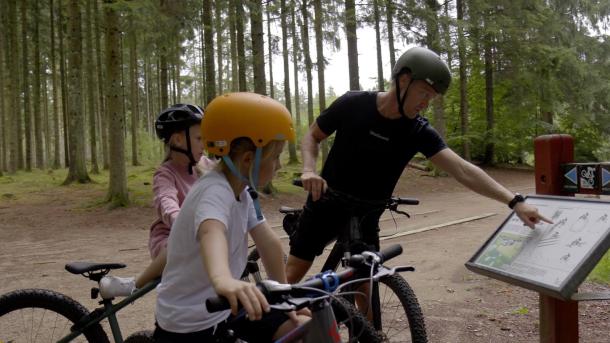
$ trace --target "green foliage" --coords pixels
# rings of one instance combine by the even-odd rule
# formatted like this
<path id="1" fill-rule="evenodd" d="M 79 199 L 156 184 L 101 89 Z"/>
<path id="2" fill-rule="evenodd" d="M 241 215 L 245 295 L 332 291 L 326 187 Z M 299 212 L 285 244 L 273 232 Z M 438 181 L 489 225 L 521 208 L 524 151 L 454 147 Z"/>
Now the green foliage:
<path id="1" fill-rule="evenodd" d="M 140 163 L 147 164 L 159 164 L 165 157 L 165 149 L 161 140 L 159 140 L 155 133 L 149 133 L 143 129 L 138 129 L 138 155 Z M 132 159 L 132 152 L 131 148 L 125 148 L 126 160 L 130 162 Z M 130 133 L 126 136 L 125 147 L 131 147 L 131 143 L 132 137 Z"/>
<path id="2" fill-rule="evenodd" d="M 524 306 L 519 307 L 519 308 L 512 311 L 512 314 L 524 315 L 529 314 L 530 310 L 525 306 Z"/>
<path id="3" fill-rule="evenodd" d="M 44 201 L 48 201 L 49 194 L 55 194 L 59 197 L 77 194 L 85 199 L 76 210 L 85 210 L 92 208 L 109 206 L 104 197 L 108 188 L 108 170 L 103 170 L 99 175 L 90 175 L 93 181 L 89 184 L 81 184 L 75 183 L 65 186 L 60 185 L 67 176 L 67 169 L 45 170 L 34 169 L 31 173 L 19 171 L 13 175 L 0 177 L 0 185 L 2 189 L 0 199 L 17 203 L 30 203 Z M 127 180 L 129 192 L 129 197 L 132 206 L 146 206 L 151 203 L 152 195 L 152 177 L 159 161 L 151 164 L 135 167 L 127 166 Z"/>
<path id="4" fill-rule="evenodd" d="M 588 278 L 589 280 L 610 286 L 610 251 L 608 251 L 602 258 L 595 268 L 590 274 Z"/>

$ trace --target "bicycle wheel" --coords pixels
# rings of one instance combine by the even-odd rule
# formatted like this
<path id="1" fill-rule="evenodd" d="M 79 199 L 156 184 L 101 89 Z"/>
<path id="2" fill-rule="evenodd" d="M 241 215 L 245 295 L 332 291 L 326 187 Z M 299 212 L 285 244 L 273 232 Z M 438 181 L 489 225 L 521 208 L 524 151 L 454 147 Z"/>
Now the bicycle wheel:
<path id="1" fill-rule="evenodd" d="M 153 336 L 154 332 L 151 330 L 143 330 L 134 333 L 127 337 L 124 341 L 124 343 L 154 343 L 154 339 Z"/>
<path id="2" fill-rule="evenodd" d="M 386 342 L 404 342 L 427 343 L 427 336 L 424 318 L 419 304 L 414 292 L 406 280 L 399 275 L 392 275 L 380 279 L 378 283 L 379 305 L 381 316 L 381 331 Z"/>
<path id="3" fill-rule="evenodd" d="M 73 324 L 89 314 L 88 310 L 79 303 L 69 297 L 53 291 L 41 289 L 25 289 L 14 291 L 0 296 L 0 342 L 54 342 L 68 335 Z M 105 343 L 109 342 L 106 334 L 99 323 L 92 326 L 82 335 L 75 338 L 72 342 L 86 342 Z"/>
<path id="4" fill-rule="evenodd" d="M 357 342 L 366 343 L 383 342 L 383 336 L 373 328 L 372 324 L 365 318 L 363 314 L 359 311 L 348 301 L 343 298 L 339 297 L 337 298 L 333 298 L 331 305 L 339 328 L 339 332 L 344 342 Z"/>
<path id="5" fill-rule="evenodd" d="M 246 281 L 257 283 L 263 280 L 268 279 L 268 277 L 263 265 L 260 260 L 260 256 L 255 246 L 250 252 L 247 258 L 248 263 L 241 276 L 241 280 Z M 288 256 L 284 254 L 284 263 L 286 263 Z"/>

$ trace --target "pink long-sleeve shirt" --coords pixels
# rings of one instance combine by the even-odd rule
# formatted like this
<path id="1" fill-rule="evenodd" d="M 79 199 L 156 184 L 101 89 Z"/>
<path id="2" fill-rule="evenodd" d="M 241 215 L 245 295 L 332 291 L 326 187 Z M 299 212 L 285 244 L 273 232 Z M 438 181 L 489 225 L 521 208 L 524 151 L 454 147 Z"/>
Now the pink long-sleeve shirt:
<path id="1" fill-rule="evenodd" d="M 185 198 L 192 186 L 199 177 L 197 173 L 189 174 L 185 166 L 177 164 L 170 159 L 162 164 L 156 171 L 153 177 L 153 184 L 154 204 L 158 217 L 153 223 L 150 229 L 149 242 L 149 250 L 152 258 L 156 257 L 162 248 L 166 247 L 169 234 L 172 226 L 179 212 L 181 206 Z M 215 162 L 203 156 L 199 164 L 204 170 L 213 168 Z"/>

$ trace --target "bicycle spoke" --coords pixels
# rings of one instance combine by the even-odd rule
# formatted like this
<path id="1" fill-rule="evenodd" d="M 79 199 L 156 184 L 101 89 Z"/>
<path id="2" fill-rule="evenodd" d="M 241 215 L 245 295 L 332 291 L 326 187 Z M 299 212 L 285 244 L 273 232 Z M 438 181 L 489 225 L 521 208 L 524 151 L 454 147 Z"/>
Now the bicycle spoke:
<path id="1" fill-rule="evenodd" d="M 24 308 L 0 317 L 0 342 L 12 342 L 16 343 L 27 342 L 31 343 L 40 342 L 54 342 L 60 338 L 69 334 L 72 323 L 59 314 L 45 309 L 37 308 Z M 76 338 L 73 342 L 86 342 L 85 337 L 81 336 Z"/>

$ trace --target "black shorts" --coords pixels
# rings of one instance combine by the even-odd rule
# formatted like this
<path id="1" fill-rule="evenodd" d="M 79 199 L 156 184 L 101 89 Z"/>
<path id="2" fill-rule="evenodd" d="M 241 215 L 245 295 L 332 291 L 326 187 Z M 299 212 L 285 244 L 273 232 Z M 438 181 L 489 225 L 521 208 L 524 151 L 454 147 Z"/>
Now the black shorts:
<path id="1" fill-rule="evenodd" d="M 359 205 L 352 202 L 324 195 L 317 201 L 313 202 L 309 196 L 294 230 L 290 237 L 290 254 L 298 258 L 309 261 L 313 261 L 315 257 L 321 255 L 325 247 L 333 241 L 348 227 L 351 217 L 355 215 L 359 216 L 360 240 L 366 244 L 362 247 L 354 247 L 351 252 L 358 253 L 365 249 L 379 250 L 379 229 L 378 225 L 379 219 L 384 210 L 363 205 Z"/>
<path id="2" fill-rule="evenodd" d="M 267 343 L 273 341 L 273 337 L 281 325 L 289 319 L 286 313 L 278 311 L 273 311 L 264 314 L 262 319 L 258 321 L 252 321 L 245 319 L 241 319 L 233 320 L 236 318 L 231 314 L 228 319 L 215 326 L 201 331 L 189 333 L 177 333 L 166 331 L 157 325 L 153 336 L 156 343 L 181 343 L 224 342 L 223 337 L 227 330 L 233 330 L 238 338 L 242 339 L 250 343 Z"/>

